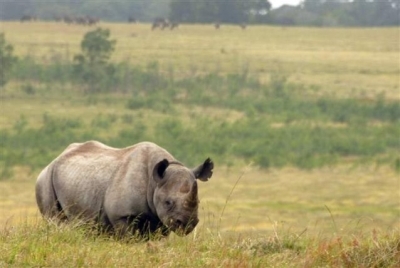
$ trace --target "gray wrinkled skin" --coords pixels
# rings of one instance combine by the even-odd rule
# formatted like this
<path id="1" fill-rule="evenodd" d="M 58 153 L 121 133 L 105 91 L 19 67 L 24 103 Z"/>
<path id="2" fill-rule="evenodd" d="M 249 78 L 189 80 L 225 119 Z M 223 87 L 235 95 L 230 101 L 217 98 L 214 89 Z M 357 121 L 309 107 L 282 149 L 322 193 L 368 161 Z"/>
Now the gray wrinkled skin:
<path id="1" fill-rule="evenodd" d="M 126 148 L 120 149 L 113 148 L 96 141 L 89 141 L 84 143 L 75 143 L 68 146 L 65 151 L 47 166 L 38 176 L 36 184 L 36 198 L 39 209 L 43 216 L 49 219 L 53 218 L 67 220 L 78 219 L 85 222 L 98 224 L 106 230 L 121 236 L 131 233 L 146 235 L 159 231 L 164 235 L 168 235 L 171 230 L 180 235 L 185 235 L 191 232 L 198 222 L 198 206 L 197 179 L 205 181 L 212 177 L 213 162 L 207 158 L 204 163 L 193 169 L 189 169 L 176 160 L 173 156 L 164 149 L 151 142 L 142 142 Z"/>

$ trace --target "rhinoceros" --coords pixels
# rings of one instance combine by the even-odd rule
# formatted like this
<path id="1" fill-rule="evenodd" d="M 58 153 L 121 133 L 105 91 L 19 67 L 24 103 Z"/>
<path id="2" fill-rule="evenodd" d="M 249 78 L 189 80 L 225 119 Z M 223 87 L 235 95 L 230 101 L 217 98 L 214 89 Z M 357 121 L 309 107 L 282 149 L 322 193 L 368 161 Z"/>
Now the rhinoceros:
<path id="1" fill-rule="evenodd" d="M 167 151 L 161 147 L 151 142 L 141 142 L 126 148 L 119 149 L 108 146 L 96 141 L 90 141 L 83 143 L 74 143 L 68 146 L 60 155 L 41 171 L 36 181 L 36 200 L 41 214 L 47 219 L 62 219 L 68 221 L 76 219 L 86 223 L 93 223 L 110 232 L 122 236 L 133 234 L 145 236 L 159 232 L 165 237 L 172 231 L 182 236 L 190 233 L 198 223 L 198 206 L 199 202 L 197 180 L 206 181 L 212 176 L 214 164 L 210 158 L 205 159 L 204 163 L 192 169 L 188 168 L 178 161 Z"/>

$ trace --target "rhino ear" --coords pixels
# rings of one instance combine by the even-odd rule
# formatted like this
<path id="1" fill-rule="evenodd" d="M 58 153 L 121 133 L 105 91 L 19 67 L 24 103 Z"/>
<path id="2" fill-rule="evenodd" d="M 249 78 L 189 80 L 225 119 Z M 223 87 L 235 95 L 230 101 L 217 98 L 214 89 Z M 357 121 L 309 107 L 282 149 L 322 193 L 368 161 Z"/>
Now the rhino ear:
<path id="1" fill-rule="evenodd" d="M 161 183 L 165 181 L 163 180 L 165 171 L 169 165 L 169 163 L 167 159 L 163 159 L 163 160 L 157 163 L 154 168 L 153 172 L 153 176 L 154 180 L 158 183 Z"/>
<path id="2" fill-rule="evenodd" d="M 208 179 L 212 177 L 213 172 L 214 164 L 210 158 L 207 158 L 204 163 L 193 169 L 192 171 L 197 179 L 201 180 L 202 181 L 208 181 Z"/>

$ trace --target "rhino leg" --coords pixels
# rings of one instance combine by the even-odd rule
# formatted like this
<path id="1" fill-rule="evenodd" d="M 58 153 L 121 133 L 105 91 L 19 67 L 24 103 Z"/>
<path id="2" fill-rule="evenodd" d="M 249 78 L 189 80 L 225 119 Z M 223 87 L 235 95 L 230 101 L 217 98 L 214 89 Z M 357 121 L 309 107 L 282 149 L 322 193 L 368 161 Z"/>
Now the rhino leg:
<path id="1" fill-rule="evenodd" d="M 132 217 L 122 217 L 118 219 L 113 221 L 112 223 L 114 231 L 117 236 L 118 237 L 122 238 L 123 237 L 130 234 L 130 235 L 134 234 L 135 230 L 135 227 L 132 220 Z"/>
<path id="2" fill-rule="evenodd" d="M 132 216 L 126 216 L 122 217 L 118 217 L 120 218 L 110 220 L 110 222 L 112 226 L 113 234 L 117 236 L 119 238 L 128 237 L 133 235 L 137 235 L 143 237 L 143 234 L 141 230 L 141 221 L 140 217 Z M 103 224 L 104 226 L 104 221 Z"/>
<path id="3" fill-rule="evenodd" d="M 115 234 L 120 238 L 131 235 L 136 235 L 142 239 L 147 240 L 151 238 L 156 234 L 163 236 L 168 236 L 171 231 L 158 220 L 148 216 L 149 215 L 141 215 L 139 216 L 132 216 L 122 217 L 113 221 L 111 221 Z"/>

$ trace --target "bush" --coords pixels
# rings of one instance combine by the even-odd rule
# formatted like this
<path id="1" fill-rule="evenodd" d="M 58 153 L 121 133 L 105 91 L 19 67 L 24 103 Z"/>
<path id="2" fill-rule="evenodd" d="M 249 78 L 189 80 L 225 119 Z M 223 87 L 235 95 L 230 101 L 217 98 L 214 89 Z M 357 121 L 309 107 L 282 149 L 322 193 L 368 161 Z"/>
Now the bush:
<path id="1" fill-rule="evenodd" d="M 13 54 L 13 46 L 9 44 L 6 42 L 4 33 L 0 33 L 0 67 L 1 65 L 0 72 L 0 87 L 4 86 L 7 82 L 9 80 L 11 71 L 17 59 Z"/>

